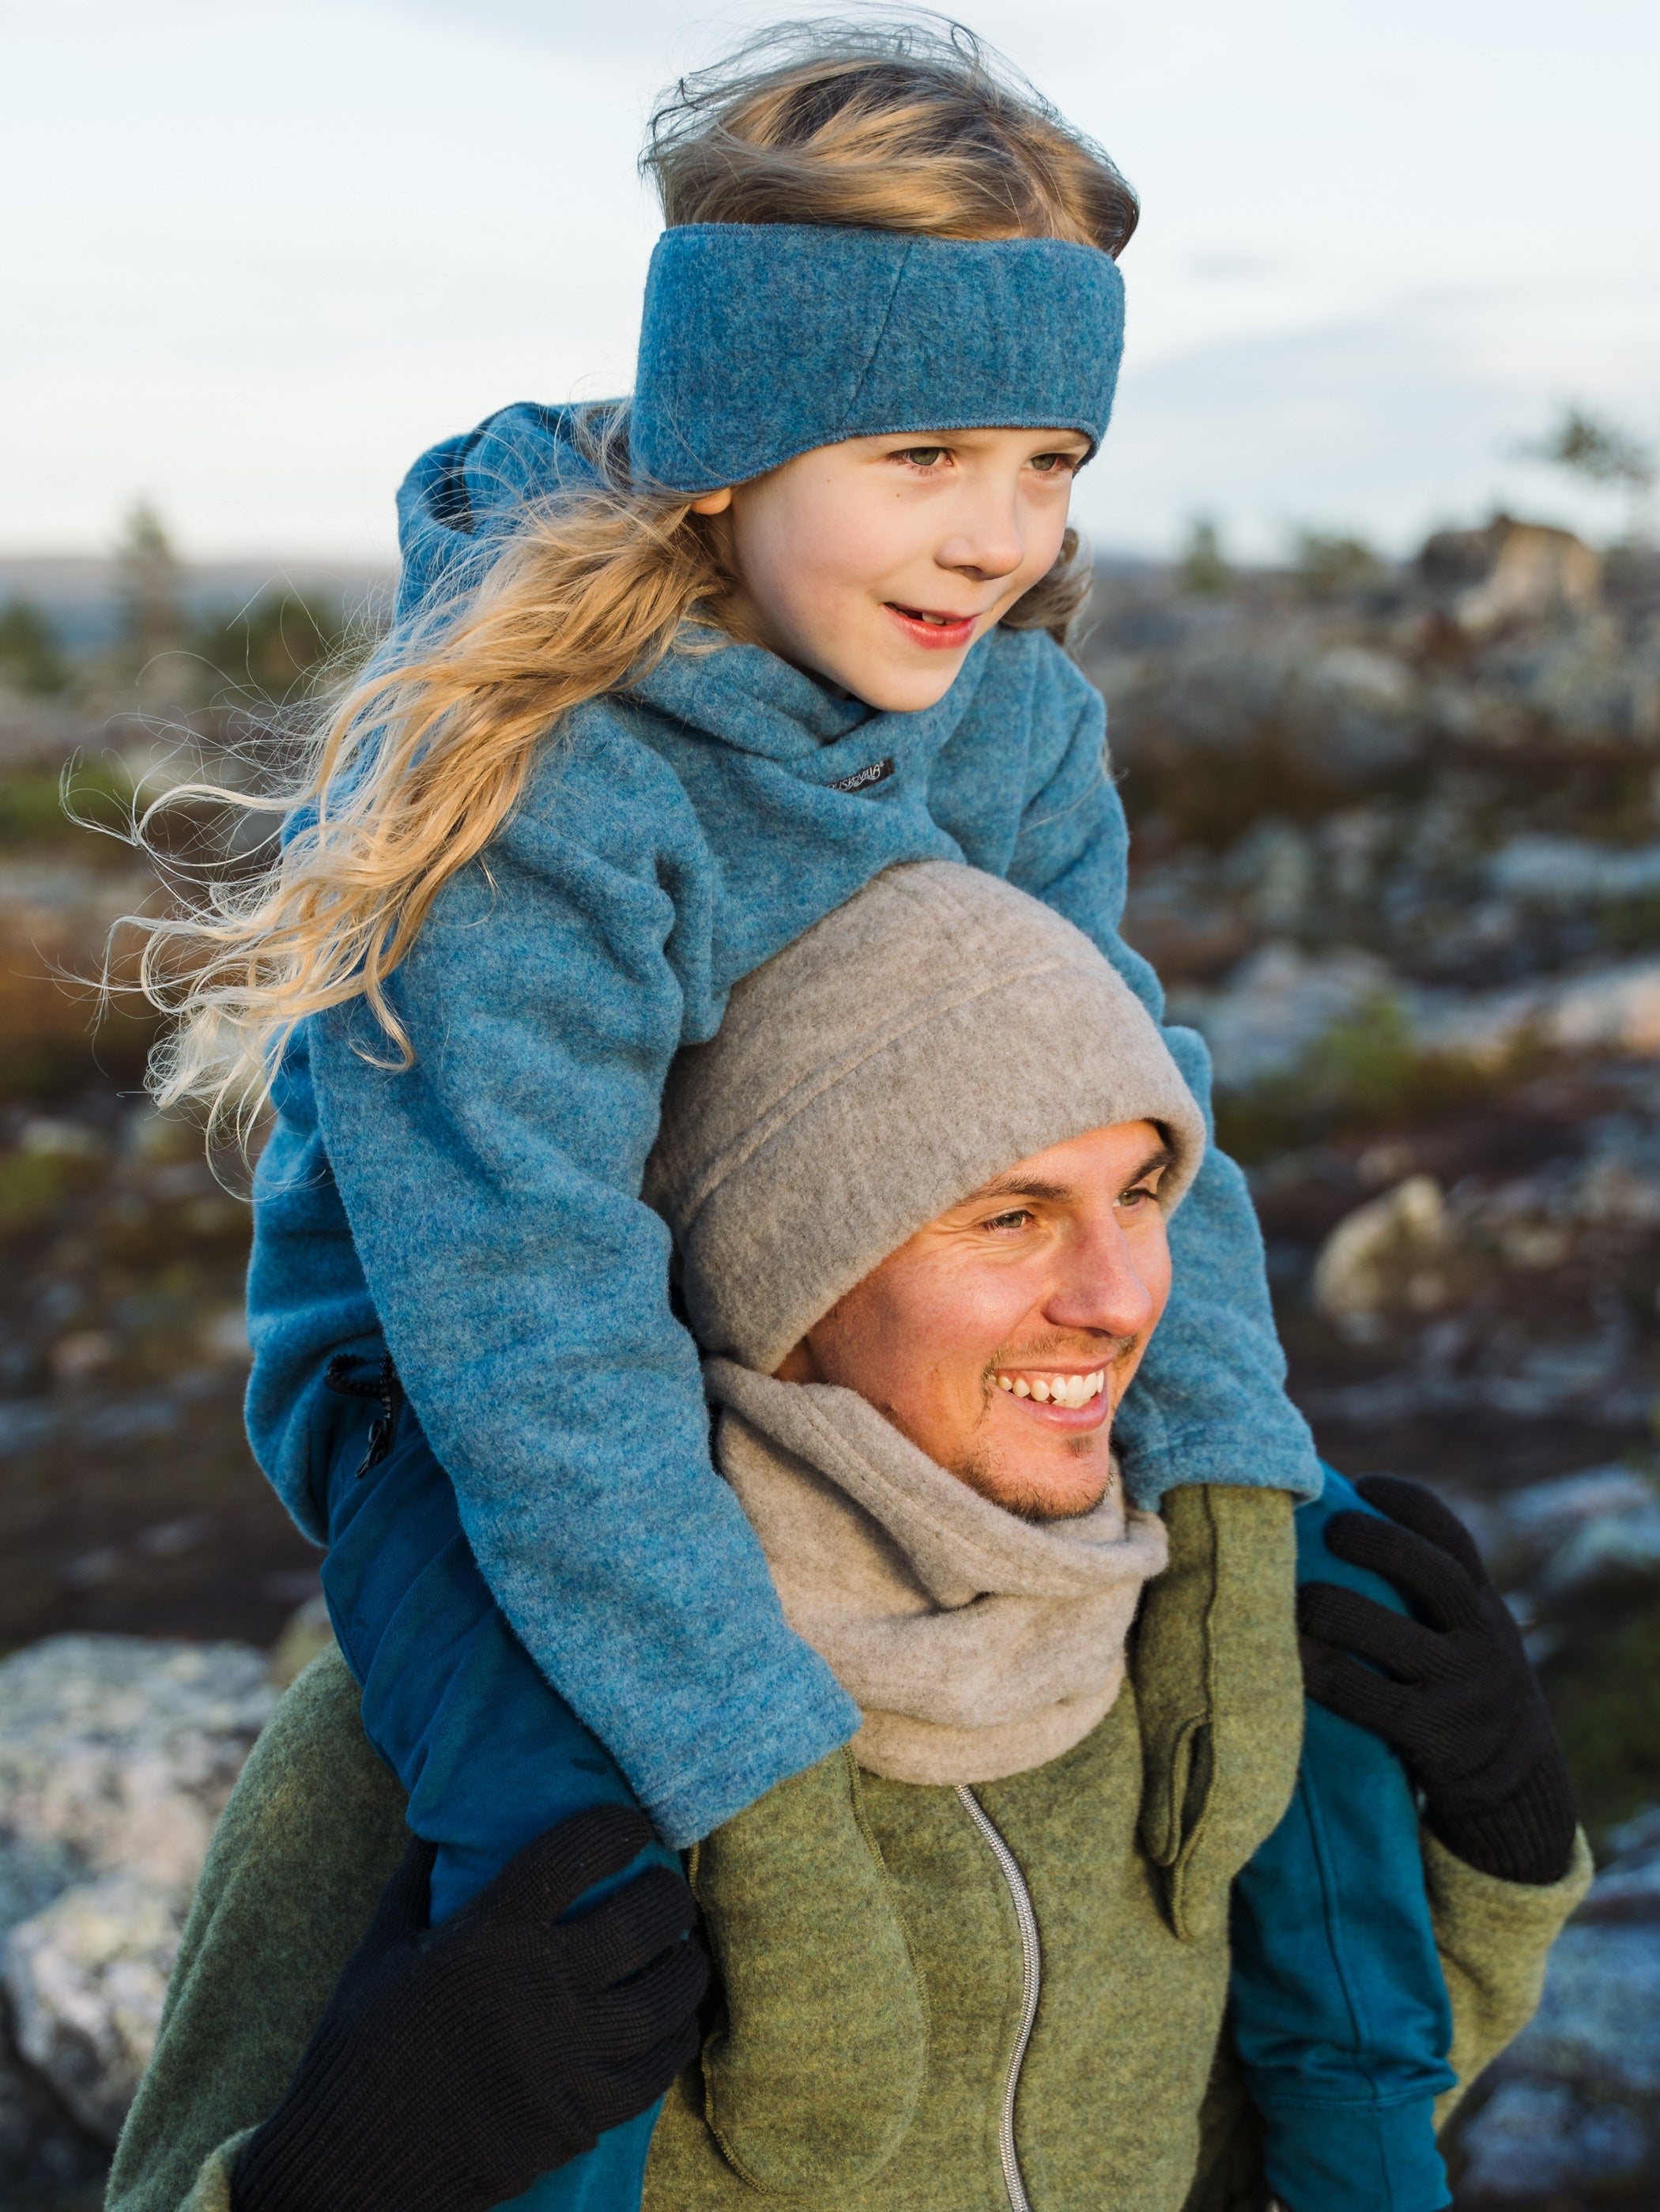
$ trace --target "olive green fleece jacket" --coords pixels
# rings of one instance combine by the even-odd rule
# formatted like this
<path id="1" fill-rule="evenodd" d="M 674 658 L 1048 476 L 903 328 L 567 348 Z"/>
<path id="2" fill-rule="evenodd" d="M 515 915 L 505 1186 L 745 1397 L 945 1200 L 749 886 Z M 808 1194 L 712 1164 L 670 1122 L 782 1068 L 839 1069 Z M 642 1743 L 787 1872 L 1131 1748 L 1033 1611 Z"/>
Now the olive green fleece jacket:
<path id="1" fill-rule="evenodd" d="M 1194 1486 L 1165 1499 L 1172 1563 L 1146 1594 L 1124 1693 L 1093 1733 L 1059 1759 L 973 1792 L 1024 1875 L 1041 1931 L 1042 1988 L 1013 2112 L 1020 2174 L 1037 2212 L 1258 2212 L 1267 2203 L 1249 2106 L 1223 2045 L 1228 1886 L 1286 1807 L 1295 1774 L 1302 1703 L 1292 1625 L 1290 1500 L 1275 1492 Z M 841 1753 L 777 1788 L 698 1848 L 691 1869 L 721 1961 L 727 2005 L 701 2057 L 672 2089 L 651 2145 L 645 2212 L 719 2212 L 772 2202 L 830 2212 L 1007 2212 L 999 2132 L 1024 2010 L 1023 1945 L 1012 1893 L 993 1847 L 958 1792 L 865 1776 Z M 301 1676 L 256 1747 L 216 1837 L 170 1990 L 159 2044 L 117 2151 L 110 2212 L 228 2212 L 228 2173 L 242 2140 L 279 2103 L 306 2039 L 404 1844 L 401 1792 L 362 1739 L 351 1678 L 331 1654 Z M 1518 1888 L 1474 1872 L 1426 1838 L 1426 1875 L 1456 2022 L 1452 2063 L 1464 2086 L 1523 2024 L 1536 2004 L 1548 1947 L 1590 1878 L 1587 1854 L 1551 1889 Z"/>

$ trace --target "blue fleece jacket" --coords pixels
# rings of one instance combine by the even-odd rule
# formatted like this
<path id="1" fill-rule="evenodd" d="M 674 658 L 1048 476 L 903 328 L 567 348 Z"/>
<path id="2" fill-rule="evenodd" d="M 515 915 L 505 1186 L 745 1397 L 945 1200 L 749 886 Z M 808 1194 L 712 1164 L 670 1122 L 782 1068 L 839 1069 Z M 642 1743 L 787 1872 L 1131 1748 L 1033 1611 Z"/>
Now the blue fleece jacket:
<path id="1" fill-rule="evenodd" d="M 1117 933 L 1125 895 L 1127 827 L 1104 757 L 1103 702 L 1047 635 L 999 629 L 975 647 L 944 700 L 914 714 L 871 711 L 753 647 L 678 651 L 633 691 L 585 705 L 548 741 L 520 805 L 484 857 L 449 881 L 390 990 L 417 1057 L 395 1072 L 362 1004 L 313 1018 L 292 1043 L 276 1085 L 277 1124 L 258 1168 L 250 1297 L 249 1429 L 258 1459 L 301 1525 L 320 1536 L 330 1407 L 320 1378 L 332 1352 L 387 1343 L 421 1424 L 455 1486 L 465 1533 L 489 1586 L 530 1654 L 614 1756 L 667 1841 L 686 1844 L 853 1735 L 858 1715 L 821 1660 L 787 1627 L 756 1539 L 711 1464 L 696 1350 L 669 1306 L 667 1231 L 637 1194 L 672 1054 L 714 1034 L 732 985 L 889 865 L 933 857 L 969 862 L 1037 894 L 1090 934 L 1157 1016 L 1160 987 Z M 1243 1482 L 1316 1495 L 1321 1479 L 1306 1427 L 1286 1397 L 1255 1218 L 1238 1170 L 1213 1151 L 1173 1224 L 1177 1291 L 1120 1417 L 1143 1504 L 1177 1480 Z M 402 494 L 404 620 L 474 577 L 526 501 L 551 496 L 581 471 L 557 410 L 514 407 L 418 463 Z M 1207 1102 L 1208 1061 L 1197 1036 L 1165 1033 L 1195 1095 Z"/>

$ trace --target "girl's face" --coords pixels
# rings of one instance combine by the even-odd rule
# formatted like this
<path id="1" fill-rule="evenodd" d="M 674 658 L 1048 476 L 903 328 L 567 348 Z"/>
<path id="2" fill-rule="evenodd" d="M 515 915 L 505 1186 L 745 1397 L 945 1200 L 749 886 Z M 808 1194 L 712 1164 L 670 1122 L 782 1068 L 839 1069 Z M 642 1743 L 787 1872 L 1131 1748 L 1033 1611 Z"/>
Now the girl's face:
<path id="1" fill-rule="evenodd" d="M 732 619 L 733 629 L 879 709 L 913 712 L 933 705 L 951 686 L 970 646 L 1055 564 L 1066 528 L 1072 479 L 1090 447 L 1077 431 L 987 429 L 854 439 L 812 451 L 757 479 L 694 501 L 696 512 L 725 516 L 728 552 L 740 580 Z"/>

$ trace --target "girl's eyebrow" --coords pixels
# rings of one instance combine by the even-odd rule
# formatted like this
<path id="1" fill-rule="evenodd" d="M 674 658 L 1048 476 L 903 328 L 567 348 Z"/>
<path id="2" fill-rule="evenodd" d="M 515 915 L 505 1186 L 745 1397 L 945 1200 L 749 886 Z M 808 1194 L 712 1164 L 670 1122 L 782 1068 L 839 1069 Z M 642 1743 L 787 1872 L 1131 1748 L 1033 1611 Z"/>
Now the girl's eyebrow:
<path id="1" fill-rule="evenodd" d="M 995 432 L 999 425 L 873 434 L 866 442 L 891 451 L 904 451 L 912 447 L 969 444 Z M 1042 453 L 1065 449 L 1088 452 L 1091 441 L 1085 434 L 1068 428 L 1057 428 L 1048 434 L 1049 441 L 1038 448 Z"/>

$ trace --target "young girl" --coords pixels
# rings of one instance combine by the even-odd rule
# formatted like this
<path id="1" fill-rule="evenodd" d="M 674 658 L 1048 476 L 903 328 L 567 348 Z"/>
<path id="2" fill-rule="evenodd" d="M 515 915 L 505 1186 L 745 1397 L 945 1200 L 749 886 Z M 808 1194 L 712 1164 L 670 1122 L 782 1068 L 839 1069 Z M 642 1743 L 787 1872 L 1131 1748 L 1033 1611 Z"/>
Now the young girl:
<path id="1" fill-rule="evenodd" d="M 1080 594 L 1067 495 L 1106 430 L 1122 342 L 1121 251 L 1138 210 L 1111 162 L 957 31 L 818 25 L 765 34 L 659 112 L 647 157 L 669 225 L 652 259 L 633 404 L 606 410 L 514 406 L 418 462 L 399 496 L 404 563 L 393 634 L 325 730 L 271 872 L 246 892 L 160 933 L 151 982 L 184 1016 L 159 1085 L 161 1100 L 270 1098 L 276 1117 L 256 1179 L 248 1427 L 259 1461 L 302 1527 L 329 1547 L 325 1586 L 371 1738 L 410 1791 L 410 1825 L 436 1844 L 433 1917 L 453 1913 L 529 1839 L 586 1803 L 637 1799 L 671 1850 L 688 1844 L 852 1737 L 860 1715 L 822 1661 L 787 1627 L 755 1537 L 712 1465 L 697 1352 L 672 1307 L 666 1231 L 639 1194 L 672 1054 L 714 1034 L 733 984 L 896 862 L 960 860 L 1028 889 L 1090 934 L 1156 1015 L 1159 986 L 1120 937 L 1127 831 L 1104 757 L 1103 704 L 1056 643 Z M 1174 1229 L 1177 1291 L 1119 1420 L 1134 1502 L 1151 1508 L 1176 1479 L 1320 1490 L 1309 1433 L 1286 1397 L 1252 1210 L 1239 1172 L 1213 1149 Z M 538 2202 L 621 2206 L 637 2192 L 651 2112 L 562 2171 Z M 1174 1030 L 1169 1045 L 1202 1103 L 1208 1073 L 1200 1040 Z"/>

